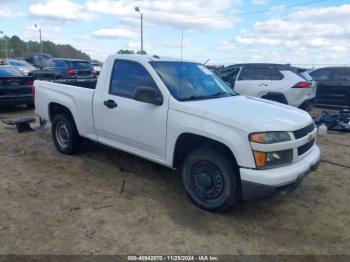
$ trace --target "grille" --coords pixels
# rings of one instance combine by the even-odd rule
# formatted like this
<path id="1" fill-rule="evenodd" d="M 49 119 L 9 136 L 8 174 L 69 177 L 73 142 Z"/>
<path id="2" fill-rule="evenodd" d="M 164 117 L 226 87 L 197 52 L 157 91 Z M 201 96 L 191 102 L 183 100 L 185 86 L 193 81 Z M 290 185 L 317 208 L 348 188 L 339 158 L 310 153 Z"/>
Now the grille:
<path id="1" fill-rule="evenodd" d="M 303 155 L 305 153 L 314 145 L 315 139 L 314 139 L 309 142 L 299 147 L 298 148 L 298 156 Z"/>
<path id="2" fill-rule="evenodd" d="M 315 124 L 313 123 L 301 129 L 294 131 L 293 132 L 294 135 L 296 139 L 298 139 L 304 137 L 314 130 L 315 126 Z"/>

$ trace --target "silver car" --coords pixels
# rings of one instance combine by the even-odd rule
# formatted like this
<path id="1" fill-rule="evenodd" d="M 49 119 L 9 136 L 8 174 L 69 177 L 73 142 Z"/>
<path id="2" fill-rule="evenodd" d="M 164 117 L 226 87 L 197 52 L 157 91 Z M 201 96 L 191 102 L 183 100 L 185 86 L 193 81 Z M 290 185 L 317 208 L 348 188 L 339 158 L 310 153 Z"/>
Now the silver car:
<path id="1" fill-rule="evenodd" d="M 37 68 L 27 62 L 23 60 L 11 59 L 6 59 L 6 64 L 7 64 L 11 66 L 16 67 L 18 69 L 26 75 L 28 75 L 29 72 L 35 70 L 37 70 Z"/>

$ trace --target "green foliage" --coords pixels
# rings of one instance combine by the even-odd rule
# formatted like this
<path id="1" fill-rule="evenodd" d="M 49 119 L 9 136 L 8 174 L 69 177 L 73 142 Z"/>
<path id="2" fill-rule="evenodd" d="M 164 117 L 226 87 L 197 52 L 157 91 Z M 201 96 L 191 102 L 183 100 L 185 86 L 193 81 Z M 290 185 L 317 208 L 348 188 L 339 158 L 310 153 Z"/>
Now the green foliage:
<path id="1" fill-rule="evenodd" d="M 55 57 L 70 58 L 84 59 L 90 61 L 91 59 L 89 55 L 81 51 L 76 49 L 70 45 L 67 44 L 63 45 L 54 43 L 50 41 L 43 41 L 43 53 L 46 53 Z M 40 53 L 40 43 L 36 41 L 30 41 L 26 42 L 22 40 L 17 36 L 13 36 L 10 38 L 6 37 L 8 48 L 9 57 L 22 57 L 28 55 L 32 53 Z M 0 57 L 6 57 L 5 46 L 5 39 L 0 40 Z"/>
<path id="2" fill-rule="evenodd" d="M 132 50 L 124 49 L 126 50 L 123 49 L 121 49 L 117 51 L 117 54 L 134 54 L 136 53 Z"/>
<path id="3" fill-rule="evenodd" d="M 137 50 L 137 54 L 140 54 L 147 55 L 147 53 L 144 49 L 143 51 L 139 50 L 138 52 Z"/>
<path id="4" fill-rule="evenodd" d="M 117 54 L 135 54 L 135 52 L 134 50 L 129 50 L 127 49 L 123 50 L 125 49 L 121 49 L 117 51 Z M 147 53 L 147 52 L 143 50 L 141 53 L 141 50 L 140 50 L 136 52 L 136 54 L 142 54 L 146 55 Z"/>

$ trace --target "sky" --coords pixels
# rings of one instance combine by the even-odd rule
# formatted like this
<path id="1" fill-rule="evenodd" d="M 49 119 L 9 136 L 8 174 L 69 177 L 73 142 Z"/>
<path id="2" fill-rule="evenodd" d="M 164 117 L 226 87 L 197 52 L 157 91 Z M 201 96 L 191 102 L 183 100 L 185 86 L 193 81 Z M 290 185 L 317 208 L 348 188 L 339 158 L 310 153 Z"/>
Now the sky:
<path id="1" fill-rule="evenodd" d="M 148 54 L 163 56 L 181 57 L 181 43 L 183 59 L 205 62 L 209 58 L 209 64 L 227 64 L 247 62 L 265 62 L 288 63 L 302 65 L 350 64 L 350 0 L 297 0 L 293 1 L 281 0 L 144 0 L 137 1 L 125 0 L 0 0 L 0 30 L 8 36 L 17 35 L 22 39 L 38 41 L 39 37 L 35 24 L 42 28 L 43 39 L 63 44 L 69 44 L 87 53 L 94 59 L 102 60 L 121 49 L 140 50 L 140 14 L 134 10 L 137 5 L 144 16 L 144 48 Z"/>

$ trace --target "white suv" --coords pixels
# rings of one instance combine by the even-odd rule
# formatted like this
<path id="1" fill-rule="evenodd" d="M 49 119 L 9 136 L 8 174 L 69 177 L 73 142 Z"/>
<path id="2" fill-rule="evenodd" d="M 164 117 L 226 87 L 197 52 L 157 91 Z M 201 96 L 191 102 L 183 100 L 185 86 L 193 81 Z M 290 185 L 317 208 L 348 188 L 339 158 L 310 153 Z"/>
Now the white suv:
<path id="1" fill-rule="evenodd" d="M 298 72 L 297 69 L 287 65 L 273 64 L 236 64 L 224 68 L 215 73 L 220 77 L 238 93 L 243 95 L 257 97 L 275 101 L 286 104 L 306 110 L 308 110 L 315 100 L 316 96 L 316 91 L 317 83 L 305 72 Z"/>

